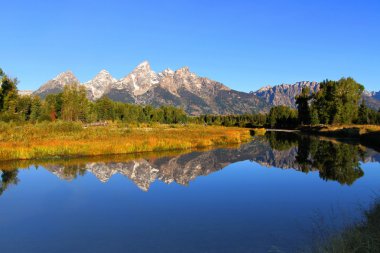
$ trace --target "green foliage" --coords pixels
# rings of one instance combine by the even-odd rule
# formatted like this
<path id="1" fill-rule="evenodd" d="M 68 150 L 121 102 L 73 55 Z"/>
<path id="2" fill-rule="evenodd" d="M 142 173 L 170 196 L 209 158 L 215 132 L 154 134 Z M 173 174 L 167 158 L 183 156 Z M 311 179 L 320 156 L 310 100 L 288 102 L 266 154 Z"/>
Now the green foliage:
<path id="1" fill-rule="evenodd" d="M 62 94 L 62 105 L 61 116 L 63 120 L 70 121 L 80 121 L 85 122 L 89 107 L 89 102 L 86 96 L 86 91 L 84 87 L 78 84 L 74 83 L 65 86 Z"/>
<path id="2" fill-rule="evenodd" d="M 19 182 L 18 175 L 18 170 L 11 170 L 9 171 L 2 171 L 0 185 L 0 196 L 6 191 L 9 186 L 13 184 L 17 184 Z M 1 68 L 0 70 L 1 72 Z"/>
<path id="3" fill-rule="evenodd" d="M 315 106 L 311 106 L 310 109 L 310 124 L 312 125 L 316 125 L 320 124 L 318 111 L 316 107 Z"/>
<path id="4" fill-rule="evenodd" d="M 26 121 L 30 120 L 31 108 L 32 100 L 31 96 L 20 96 L 17 100 L 17 106 L 16 104 L 17 112 L 19 115 L 19 119 L 22 121 Z"/>
<path id="5" fill-rule="evenodd" d="M 266 137 L 272 148 L 278 150 L 287 150 L 293 147 L 297 147 L 296 164 L 298 164 L 303 172 L 315 171 L 319 171 L 319 176 L 323 179 L 336 181 L 340 183 L 349 185 L 353 184 L 356 180 L 364 175 L 364 173 L 360 165 L 360 160 L 363 155 L 363 153 L 359 146 L 345 143 L 336 143 L 329 141 L 324 141 L 313 137 L 296 134 L 292 134 L 280 132 L 267 132 Z"/>
<path id="6" fill-rule="evenodd" d="M 351 123 L 368 124 L 380 124 L 380 113 L 367 108 L 365 104 L 358 105 L 363 86 L 357 83 L 351 78 L 343 78 L 338 81 L 325 81 L 321 83 L 320 90 L 313 95 L 308 88 L 304 88 L 300 95 L 296 97 L 297 111 L 285 106 L 277 106 L 272 108 L 268 114 L 217 115 L 203 115 L 195 117 L 188 116 L 183 109 L 168 105 L 157 108 L 150 105 L 138 105 L 115 102 L 107 97 L 103 97 L 93 102 L 88 100 L 85 88 L 77 83 L 66 85 L 61 93 L 47 95 L 43 101 L 38 96 L 19 96 L 17 90 L 17 79 L 10 79 L 0 68 L 0 121 L 11 122 L 36 122 L 61 120 L 68 121 L 94 122 L 103 121 L 117 121 L 131 124 L 148 123 L 181 124 L 190 122 L 200 124 L 233 127 L 250 127 L 293 128 L 300 124 L 304 125 L 333 124 L 347 124 Z"/>
<path id="7" fill-rule="evenodd" d="M 296 103 L 298 111 L 298 119 L 300 124 L 303 125 L 309 125 L 311 122 L 311 111 L 309 105 L 309 101 L 311 98 L 310 94 L 310 90 L 308 87 L 304 87 L 306 88 L 303 88 L 301 94 L 296 97 Z"/>
<path id="8" fill-rule="evenodd" d="M 30 121 L 35 122 L 39 120 L 41 115 L 42 109 L 41 111 L 42 104 L 40 98 L 36 96 L 33 96 L 31 99 L 31 104 L 30 117 Z"/>
<path id="9" fill-rule="evenodd" d="M 149 123 L 178 124 L 183 124 L 189 122 L 194 123 L 214 125 L 233 126 L 248 127 L 263 126 L 266 121 L 266 115 L 260 114 L 228 115 L 224 116 L 204 115 L 197 117 L 189 117 L 182 108 L 177 108 L 171 105 L 163 106 L 156 108 L 150 105 L 145 106 L 122 103 L 113 101 L 107 97 L 103 97 L 94 102 L 89 101 L 86 96 L 86 92 L 83 86 L 75 84 L 66 85 L 62 93 L 56 94 L 50 94 L 43 100 L 35 96 L 17 96 L 16 79 L 12 84 L 10 79 L 1 71 L 0 75 L 3 79 L 3 86 L 0 90 L 0 108 L 6 107 L 8 112 L 2 111 L 0 114 L 0 120 L 7 121 L 28 121 L 32 122 L 51 121 L 61 120 L 68 121 L 95 122 L 100 121 L 117 121 L 130 124 Z"/>
<path id="10" fill-rule="evenodd" d="M 51 94 L 47 95 L 45 99 L 44 110 L 45 115 L 52 121 L 54 121 L 57 119 L 62 117 L 63 94 L 64 93 L 58 93 L 60 94 Z"/>
<path id="11" fill-rule="evenodd" d="M 356 123 L 361 124 L 380 124 L 380 112 L 378 112 L 372 109 L 368 108 L 364 101 L 363 100 L 359 107 L 358 112 L 358 117 Z"/>
<path id="12" fill-rule="evenodd" d="M 274 106 L 276 107 L 272 107 L 267 118 L 267 125 L 272 128 L 293 128 L 297 126 L 298 120 L 297 111 L 288 107 L 284 106 Z"/>
<path id="13" fill-rule="evenodd" d="M 278 150 L 281 151 L 287 150 L 297 145 L 297 136 L 294 134 L 283 132 L 267 132 L 265 135 L 272 149 Z"/>
<path id="14" fill-rule="evenodd" d="M 318 119 L 321 124 L 352 124 L 358 117 L 358 107 L 361 95 L 364 89 L 364 87 L 351 78 L 343 78 L 338 81 L 333 81 L 325 80 L 320 85 L 320 89 L 313 97 L 312 105 L 318 113 Z"/>
<path id="15" fill-rule="evenodd" d="M 10 121 L 14 119 L 17 119 L 16 111 L 17 97 L 18 99 L 17 83 L 18 83 L 17 79 L 12 79 L 9 77 L 0 69 L 0 113 L 1 111 L 4 115 L 0 118 L 6 119 L 8 121 Z"/>

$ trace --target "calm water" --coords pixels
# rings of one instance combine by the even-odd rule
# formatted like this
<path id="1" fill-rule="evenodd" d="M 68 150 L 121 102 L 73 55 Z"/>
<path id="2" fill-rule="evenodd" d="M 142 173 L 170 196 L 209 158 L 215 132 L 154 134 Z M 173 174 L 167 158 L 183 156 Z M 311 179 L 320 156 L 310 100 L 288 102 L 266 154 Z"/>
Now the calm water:
<path id="1" fill-rule="evenodd" d="M 62 161 L 41 161 L 36 164 L 28 162 L 18 162 L 0 165 L 2 176 L 0 186 L 0 252 L 173 252 L 294 252 L 316 242 L 322 229 L 337 230 L 344 224 L 349 224 L 360 219 L 363 208 L 367 208 L 380 191 L 380 154 L 372 150 L 356 145 L 321 140 L 289 134 L 274 133 L 264 138 L 257 138 L 253 142 L 234 148 L 226 148 L 182 154 L 173 153 L 132 156 L 66 160 Z"/>

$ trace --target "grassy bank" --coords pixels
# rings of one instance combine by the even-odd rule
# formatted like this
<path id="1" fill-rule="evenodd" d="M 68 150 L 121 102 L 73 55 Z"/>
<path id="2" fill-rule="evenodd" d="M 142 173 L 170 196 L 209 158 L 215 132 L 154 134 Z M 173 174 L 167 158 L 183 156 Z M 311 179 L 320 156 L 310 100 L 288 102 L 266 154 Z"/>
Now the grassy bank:
<path id="1" fill-rule="evenodd" d="M 345 137 L 358 138 L 363 135 L 370 133 L 373 133 L 380 132 L 380 126 L 378 125 L 321 125 L 317 126 L 306 126 L 300 127 L 300 130 L 304 132 L 314 133 L 327 136 L 340 137 Z"/>
<path id="2" fill-rule="evenodd" d="M 341 125 L 337 126 L 331 125 L 325 125 L 323 126 L 305 126 L 300 128 L 301 132 L 331 137 L 340 138 L 349 138 L 356 139 L 365 145 L 376 149 L 380 150 L 380 125 Z"/>
<path id="3" fill-rule="evenodd" d="M 351 252 L 362 253 L 371 253 L 380 252 L 380 202 L 376 201 L 370 209 L 364 212 L 364 218 L 362 222 L 346 227 L 342 232 L 332 236 L 332 238 L 327 239 L 327 241 L 316 246 L 311 252 L 320 253 L 347 253 Z"/>
<path id="4" fill-rule="evenodd" d="M 249 129 L 194 125 L 163 125 L 132 127 L 118 124 L 113 124 L 105 126 L 84 128 L 82 123 L 57 122 L 55 123 L 27 124 L 22 126 L 10 124 L 0 124 L 0 160 L 31 159 L 37 159 L 53 157 L 69 157 L 120 154 L 143 152 L 173 150 L 182 150 L 196 148 L 202 148 L 208 146 L 241 143 L 251 139 Z"/>

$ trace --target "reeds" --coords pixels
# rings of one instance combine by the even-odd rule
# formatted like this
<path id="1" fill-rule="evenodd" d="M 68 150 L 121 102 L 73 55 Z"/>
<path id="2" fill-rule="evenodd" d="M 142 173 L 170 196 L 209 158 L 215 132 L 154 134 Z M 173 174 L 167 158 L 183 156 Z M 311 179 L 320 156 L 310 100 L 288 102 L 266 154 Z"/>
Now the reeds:
<path id="1" fill-rule="evenodd" d="M 266 132 L 266 129 L 264 128 L 254 128 L 252 131 L 253 135 L 256 136 L 264 136 Z"/>
<path id="2" fill-rule="evenodd" d="M 178 125 L 173 126 L 167 125 L 161 125 L 133 127 L 134 128 L 116 124 L 112 124 L 107 126 L 82 128 L 82 123 L 56 122 L 54 123 L 26 124 L 27 125 L 0 124 L 0 160 L 30 159 L 43 158 L 87 156 L 115 154 L 124 154 L 141 152 L 175 150 L 180 150 L 205 147 L 214 145 L 233 144 L 249 141 L 250 137 L 249 129 L 219 127 L 213 126 L 191 125 L 184 126 Z"/>

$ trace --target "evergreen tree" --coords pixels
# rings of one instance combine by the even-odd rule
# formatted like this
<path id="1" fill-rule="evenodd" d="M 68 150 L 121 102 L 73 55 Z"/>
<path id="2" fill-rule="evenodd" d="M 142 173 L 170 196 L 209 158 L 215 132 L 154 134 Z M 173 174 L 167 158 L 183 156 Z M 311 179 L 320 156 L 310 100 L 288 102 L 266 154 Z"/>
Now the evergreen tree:
<path id="1" fill-rule="evenodd" d="M 272 107 L 268 115 L 268 124 L 272 129 L 273 127 L 280 128 L 292 128 L 296 126 L 298 121 L 297 111 L 286 106 L 274 106 L 276 107 Z"/>
<path id="2" fill-rule="evenodd" d="M 353 122 L 357 119 L 358 113 L 358 106 L 364 87 L 351 78 L 343 78 L 338 81 L 331 81 L 327 80 L 323 81 L 320 85 L 320 90 L 314 95 L 314 99 L 312 105 L 318 112 L 318 116 L 320 123 L 325 124 L 349 124 Z"/>
<path id="3" fill-rule="evenodd" d="M 37 96 L 33 96 L 31 100 L 31 104 L 30 117 L 29 117 L 32 122 L 35 122 L 39 120 L 42 113 L 41 106 L 42 104 L 40 98 Z"/>
<path id="4" fill-rule="evenodd" d="M 68 121 L 85 121 L 89 110 L 89 102 L 86 96 L 86 91 L 84 87 L 74 83 L 75 84 L 66 85 L 62 94 L 62 119 Z"/>
<path id="5" fill-rule="evenodd" d="M 363 100 L 359 107 L 358 114 L 358 118 L 357 122 L 360 124 L 368 124 L 370 123 L 369 114 L 369 109 L 366 105 L 364 100 Z"/>
<path id="6" fill-rule="evenodd" d="M 298 111 L 298 119 L 300 124 L 303 125 L 309 125 L 311 120 L 310 110 L 309 106 L 310 94 L 310 88 L 308 87 L 304 87 L 302 90 L 301 94 L 296 97 L 296 103 Z"/>
<path id="7" fill-rule="evenodd" d="M 13 79 L 9 78 L 0 68 L 0 111 L 7 111 L 9 110 L 13 113 L 15 113 L 18 94 L 17 85 L 18 82 L 17 79 Z"/>
<path id="8" fill-rule="evenodd" d="M 17 104 L 16 106 L 17 110 L 17 114 L 19 115 L 20 120 L 24 121 L 28 121 L 30 119 L 31 107 L 32 101 L 31 96 L 19 96 L 17 100 Z"/>
<path id="9" fill-rule="evenodd" d="M 318 125 L 320 123 L 319 120 L 318 112 L 316 108 L 312 106 L 310 109 L 310 124 L 313 125 Z"/>

